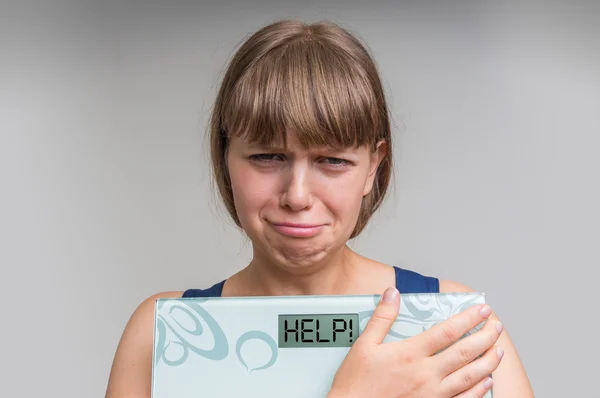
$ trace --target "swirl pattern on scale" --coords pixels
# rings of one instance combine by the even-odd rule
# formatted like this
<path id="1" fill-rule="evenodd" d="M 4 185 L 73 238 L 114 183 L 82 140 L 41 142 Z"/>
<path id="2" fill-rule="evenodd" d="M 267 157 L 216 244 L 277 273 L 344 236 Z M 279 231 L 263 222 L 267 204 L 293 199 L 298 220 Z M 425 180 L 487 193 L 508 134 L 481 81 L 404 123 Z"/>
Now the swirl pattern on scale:
<path id="1" fill-rule="evenodd" d="M 388 334 L 399 339 L 406 339 L 419 333 L 427 330 L 433 326 L 463 311 L 472 306 L 480 303 L 480 296 L 470 293 L 459 293 L 457 294 L 421 294 L 403 295 L 401 299 L 401 306 L 399 314 Z M 360 332 L 362 333 L 368 321 L 374 312 L 380 296 L 376 295 L 374 298 L 374 306 L 372 310 L 359 312 Z M 460 338 L 466 337 L 482 327 L 482 323 Z"/>
<path id="2" fill-rule="evenodd" d="M 250 331 L 243 334 L 238 340 L 236 346 L 236 353 L 239 361 L 248 371 L 250 373 L 256 370 L 261 370 L 266 369 L 273 365 L 276 362 L 278 354 L 278 347 L 276 342 L 270 335 L 265 332 L 256 330 L 257 331 Z M 270 359 L 265 364 L 258 367 L 249 369 L 244 359 L 242 358 L 241 351 L 243 344 L 250 340 L 257 340 L 265 342 L 267 344 L 271 351 Z"/>
<path id="3" fill-rule="evenodd" d="M 230 354 L 229 342 L 222 328 L 219 324 L 201 304 L 206 302 L 209 298 L 202 298 L 191 301 L 172 299 L 168 301 L 168 307 L 164 309 L 165 301 L 158 301 L 158 311 L 156 317 L 156 330 L 155 365 L 161 361 L 168 366 L 180 366 L 188 359 L 190 352 L 211 360 L 223 360 Z M 250 372 L 270 368 L 276 361 L 278 356 L 278 348 L 274 338 L 264 331 L 255 330 L 244 333 L 236 342 L 236 353 L 238 361 Z M 269 360 L 263 365 L 253 368 L 249 368 L 241 353 L 242 347 L 248 340 L 258 340 L 264 342 L 270 350 Z M 214 346 L 209 349 L 200 348 L 196 342 L 205 332 L 207 330 L 214 340 Z M 181 350 L 168 350 L 176 345 Z M 185 326 L 190 322 L 194 327 Z M 170 358 L 175 355 L 175 359 Z M 207 327 L 203 326 L 203 322 Z"/>
<path id="4" fill-rule="evenodd" d="M 155 363 L 161 361 L 170 366 L 177 366 L 183 364 L 188 357 L 190 351 L 196 354 L 212 360 L 223 360 L 229 353 L 229 344 L 224 332 L 216 320 L 200 305 L 204 300 L 197 300 L 188 302 L 172 300 L 166 313 L 162 312 L 157 314 L 156 321 L 156 332 Z M 200 348 L 191 342 L 194 338 L 202 336 L 205 330 L 200 320 L 205 323 L 214 340 L 214 346 L 209 349 Z M 171 344 L 181 347 L 180 355 L 173 360 L 168 358 L 167 352 Z M 174 316 L 177 311 L 177 316 L 183 316 L 194 324 L 194 328 L 188 328 Z M 177 339 L 167 341 L 167 332 Z M 165 302 L 159 302 L 159 311 Z"/>

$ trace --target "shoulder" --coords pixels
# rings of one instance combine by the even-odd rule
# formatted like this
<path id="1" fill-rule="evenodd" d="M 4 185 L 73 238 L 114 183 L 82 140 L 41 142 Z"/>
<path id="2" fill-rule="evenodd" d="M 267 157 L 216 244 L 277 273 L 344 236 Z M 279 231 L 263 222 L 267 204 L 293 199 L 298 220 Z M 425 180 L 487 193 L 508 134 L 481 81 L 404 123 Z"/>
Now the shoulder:
<path id="1" fill-rule="evenodd" d="M 182 298 L 183 291 L 170 291 L 158 293 L 148 297 L 138 304 L 127 322 L 117 347 L 110 373 L 106 396 L 108 398 L 125 396 L 136 397 L 145 397 L 150 395 L 152 365 L 152 352 L 154 329 L 154 311 L 156 300 L 163 298 Z"/>
<path id="2" fill-rule="evenodd" d="M 493 374 L 494 384 L 494 396 L 500 398 L 504 398 L 517 396 L 522 397 L 534 397 L 533 392 L 525 369 L 516 348 L 511 339 L 505 327 L 497 341 L 496 346 L 502 348 L 504 355 L 499 366 Z M 440 293 L 467 292 L 471 292 L 475 291 L 470 287 L 458 282 L 450 280 L 440 280 Z M 492 313 L 489 318 L 490 321 L 499 323 L 500 321 L 496 313 L 492 307 Z"/>
<path id="3" fill-rule="evenodd" d="M 475 292 L 472 288 L 458 282 L 451 280 L 444 280 L 440 279 L 439 282 L 440 293 L 466 292 Z"/>
<path id="4" fill-rule="evenodd" d="M 153 325 L 154 311 L 156 300 L 166 298 L 181 298 L 183 294 L 183 291 L 169 291 L 167 292 L 163 292 L 157 293 L 148 297 L 141 302 L 134 311 L 129 320 L 125 328 L 125 333 L 129 330 L 139 328 L 140 325 L 146 325 L 149 319 Z"/>
<path id="5" fill-rule="evenodd" d="M 154 310 L 157 299 L 170 298 L 181 298 L 184 292 L 180 291 L 169 291 L 157 293 L 148 297 L 141 302 L 133 312 L 125 327 L 120 344 L 132 334 L 136 335 L 136 342 L 138 337 L 150 337 L 151 340 L 153 336 Z M 148 330 L 148 326 L 150 326 L 150 330 Z"/>

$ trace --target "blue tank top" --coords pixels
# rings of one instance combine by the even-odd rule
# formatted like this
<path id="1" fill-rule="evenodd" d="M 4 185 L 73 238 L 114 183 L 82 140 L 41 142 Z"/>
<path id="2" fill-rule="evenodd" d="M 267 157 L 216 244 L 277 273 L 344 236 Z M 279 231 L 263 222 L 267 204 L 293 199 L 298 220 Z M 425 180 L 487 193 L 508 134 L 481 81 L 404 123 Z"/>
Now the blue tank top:
<path id="1" fill-rule="evenodd" d="M 439 280 L 436 278 L 422 275 L 413 271 L 404 269 L 394 266 L 395 272 L 395 279 L 396 287 L 402 294 L 409 293 L 439 293 Z M 224 280 L 206 289 L 189 289 L 184 292 L 182 297 L 220 297 L 222 294 L 223 286 L 226 280 Z"/>

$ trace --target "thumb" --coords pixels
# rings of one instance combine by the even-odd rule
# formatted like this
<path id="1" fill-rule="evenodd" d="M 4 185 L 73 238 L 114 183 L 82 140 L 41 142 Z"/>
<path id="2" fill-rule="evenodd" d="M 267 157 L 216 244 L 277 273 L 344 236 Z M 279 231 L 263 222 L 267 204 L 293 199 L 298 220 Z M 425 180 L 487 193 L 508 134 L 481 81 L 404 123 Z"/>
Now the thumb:
<path id="1" fill-rule="evenodd" d="M 398 315 L 400 306 L 400 292 L 394 287 L 389 287 L 383 294 L 374 312 L 366 326 L 361 336 L 363 340 L 374 344 L 378 344 L 382 343 Z"/>

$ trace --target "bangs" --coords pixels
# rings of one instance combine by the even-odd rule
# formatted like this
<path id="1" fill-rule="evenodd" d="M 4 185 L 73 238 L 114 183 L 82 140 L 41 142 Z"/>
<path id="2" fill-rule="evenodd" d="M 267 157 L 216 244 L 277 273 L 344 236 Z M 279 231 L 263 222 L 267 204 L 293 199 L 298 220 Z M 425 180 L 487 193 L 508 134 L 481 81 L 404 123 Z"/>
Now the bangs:
<path id="1" fill-rule="evenodd" d="M 384 135 L 386 111 L 378 108 L 384 96 L 376 88 L 377 82 L 372 81 L 358 58 L 342 49 L 324 45 L 315 39 L 308 37 L 289 42 L 268 52 L 248 67 L 232 89 L 231 94 L 223 103 L 221 125 L 229 137 L 234 136 L 242 137 L 252 143 L 287 147 L 289 137 L 293 137 L 304 148 L 323 146 L 345 147 L 373 145 Z"/>

